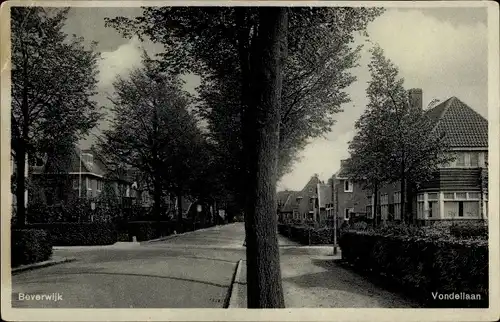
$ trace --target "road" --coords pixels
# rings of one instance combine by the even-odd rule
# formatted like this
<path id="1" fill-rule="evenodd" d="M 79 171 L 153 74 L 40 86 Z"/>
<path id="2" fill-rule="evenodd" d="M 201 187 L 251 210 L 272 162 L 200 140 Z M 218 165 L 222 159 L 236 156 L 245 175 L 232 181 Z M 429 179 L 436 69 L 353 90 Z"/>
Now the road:
<path id="1" fill-rule="evenodd" d="M 244 228 L 242 222 L 188 233 L 168 240 L 131 246 L 127 243 L 102 247 L 68 247 L 54 250 L 54 256 L 76 257 L 77 261 L 25 272 L 13 276 L 13 307 L 48 308 L 222 308 L 228 299 L 230 285 L 238 260 L 245 259 Z M 332 248 L 303 247 L 280 236 L 280 257 L 286 308 L 341 307 L 394 308 L 419 307 L 414 303 L 375 285 L 361 276 L 335 264 L 331 255 Z M 36 301 L 18 300 L 20 294 L 52 294 L 63 298 L 58 301 Z M 243 297 L 241 305 L 247 306 Z"/>
<path id="2" fill-rule="evenodd" d="M 49 308 L 222 308 L 226 299 L 237 261 L 245 256 L 245 249 L 242 245 L 244 237 L 244 229 L 242 224 L 235 224 L 215 227 L 208 230 L 194 232 L 165 241 L 128 247 L 122 243 L 121 247 L 73 247 L 69 249 L 56 249 L 53 255 L 69 257 L 76 257 L 77 261 L 29 271 L 14 275 L 12 279 L 13 288 L 12 307 Z M 43 300 L 37 301 L 19 300 L 20 294 L 51 294 L 60 295 L 62 300 Z"/>

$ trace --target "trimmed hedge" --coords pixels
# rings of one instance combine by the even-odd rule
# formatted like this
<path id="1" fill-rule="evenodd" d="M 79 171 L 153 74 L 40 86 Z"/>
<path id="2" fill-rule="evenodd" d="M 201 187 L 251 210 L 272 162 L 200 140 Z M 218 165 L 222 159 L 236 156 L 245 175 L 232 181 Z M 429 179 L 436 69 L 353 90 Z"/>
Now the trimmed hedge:
<path id="1" fill-rule="evenodd" d="M 50 236 L 45 230 L 39 229 L 11 229 L 11 267 L 16 267 L 21 265 L 30 264 L 47 260 L 52 256 L 52 245 Z"/>
<path id="2" fill-rule="evenodd" d="M 488 226 L 481 223 L 464 223 L 460 224 L 452 225 L 449 228 L 450 234 L 458 238 L 464 238 L 481 237 L 488 238 Z"/>
<path id="3" fill-rule="evenodd" d="M 383 276 L 389 283 L 397 286 L 431 307 L 488 307 L 488 245 L 487 240 L 461 240 L 450 238 L 446 236 L 440 238 L 436 236 L 430 237 L 403 235 L 391 235 L 365 231 L 348 231 L 343 233 L 339 241 L 339 245 L 342 250 L 342 259 L 365 273 Z M 459 293 L 480 294 L 481 301 L 454 300 L 446 301 L 433 299 L 432 294 L 436 292 L 443 294 Z"/>
<path id="4" fill-rule="evenodd" d="M 117 242 L 117 232 L 114 224 L 102 222 L 94 222 L 92 223 L 58 223 L 36 224 L 29 224 L 28 227 L 33 228 L 44 229 L 48 231 L 51 237 L 53 246 L 74 246 L 97 245 L 109 245 Z"/>
<path id="5" fill-rule="evenodd" d="M 318 245 L 333 244 L 333 228 L 326 227 L 322 228 L 315 228 L 310 226 L 302 225 L 294 225 L 278 224 L 278 231 L 280 234 L 304 245 Z M 341 235 L 340 234 L 340 228 L 337 232 L 337 236 Z"/>
<path id="6" fill-rule="evenodd" d="M 213 227 L 212 223 L 193 222 L 188 220 L 184 220 L 179 224 L 175 221 L 134 221 L 128 222 L 128 233 L 129 241 L 131 241 L 133 236 L 136 236 L 137 241 L 145 241 L 172 235 L 174 232 L 181 233 L 188 232 L 204 228 Z"/>

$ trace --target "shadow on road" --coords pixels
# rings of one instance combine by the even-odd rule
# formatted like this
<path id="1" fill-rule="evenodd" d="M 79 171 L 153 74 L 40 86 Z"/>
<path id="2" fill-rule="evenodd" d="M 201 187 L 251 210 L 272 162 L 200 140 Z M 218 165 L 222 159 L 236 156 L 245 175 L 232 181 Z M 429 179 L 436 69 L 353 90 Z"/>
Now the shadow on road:
<path id="1" fill-rule="evenodd" d="M 64 275 L 101 275 L 120 276 L 143 277 L 166 279 L 196 283 L 208 285 L 218 287 L 225 288 L 229 286 L 211 282 L 191 279 L 158 275 L 145 274 L 141 273 L 130 273 L 108 272 L 84 271 L 78 272 L 67 272 L 62 274 L 60 273 L 56 275 L 48 274 L 44 276 L 48 277 L 53 276 L 58 276 L 58 282 L 64 281 Z"/>

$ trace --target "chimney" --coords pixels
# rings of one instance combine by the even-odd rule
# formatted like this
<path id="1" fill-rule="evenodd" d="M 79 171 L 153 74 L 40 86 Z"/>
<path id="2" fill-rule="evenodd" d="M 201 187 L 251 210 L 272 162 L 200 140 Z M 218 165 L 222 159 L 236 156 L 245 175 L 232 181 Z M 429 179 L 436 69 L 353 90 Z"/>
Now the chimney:
<path id="1" fill-rule="evenodd" d="M 423 108 L 422 89 L 419 88 L 409 89 L 409 97 L 410 105 L 413 107 L 421 109 Z"/>
<path id="2" fill-rule="evenodd" d="M 347 161 L 347 159 L 342 159 L 344 160 L 340 160 L 340 166 L 343 167 L 344 167 Z"/>

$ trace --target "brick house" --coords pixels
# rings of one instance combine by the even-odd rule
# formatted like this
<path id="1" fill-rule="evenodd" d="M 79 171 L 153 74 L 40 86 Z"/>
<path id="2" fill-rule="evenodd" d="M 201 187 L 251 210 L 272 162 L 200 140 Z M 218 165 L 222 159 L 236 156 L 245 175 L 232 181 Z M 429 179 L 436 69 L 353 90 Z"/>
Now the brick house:
<path id="1" fill-rule="evenodd" d="M 91 199 L 97 199 L 104 196 L 105 193 L 117 198 L 118 202 L 126 204 L 131 204 L 131 200 L 135 197 L 135 192 L 132 188 L 132 179 L 128 172 L 119 175 L 111 173 L 102 158 L 93 149 L 81 150 L 75 146 L 70 155 L 65 166 L 55 171 L 48 160 L 40 160 L 31 166 L 30 174 L 32 181 L 37 188 L 36 191 L 30 191 L 30 199 L 50 205 L 73 200 L 78 198 Z"/>
<path id="2" fill-rule="evenodd" d="M 337 221 L 337 225 L 340 226 L 345 222 L 354 217 L 367 217 L 371 219 L 373 215 L 371 208 L 371 194 L 364 189 L 362 182 L 357 182 L 349 179 L 349 177 L 345 169 L 345 160 L 341 160 L 341 168 L 332 177 L 333 210 L 336 215 Z"/>
<path id="3" fill-rule="evenodd" d="M 319 179 L 318 175 L 313 175 L 301 191 L 286 191 L 278 192 L 278 217 L 280 221 L 289 221 L 291 220 L 300 221 L 319 222 L 321 215 L 321 208 L 319 207 L 318 192 L 318 185 L 323 183 Z M 325 207 L 322 211 L 326 212 Z"/>
<path id="4" fill-rule="evenodd" d="M 487 171 L 488 163 L 488 121 L 470 107 L 454 96 L 425 112 L 434 124 L 433 132 L 446 134 L 445 138 L 449 146 L 449 152 L 456 158 L 453 162 L 441 166 L 432 179 L 420 186 L 417 191 L 413 203 L 414 218 L 422 224 L 429 224 L 451 220 L 487 219 L 488 209 Z M 343 172 L 342 166 L 335 178 L 341 189 L 333 189 L 338 196 L 336 205 L 338 216 L 346 215 L 348 206 L 355 214 L 365 208 L 367 218 L 373 218 L 374 210 L 372 206 L 374 196 L 368 191 L 360 192 L 364 189 L 353 184 L 351 189 L 348 183 L 348 175 Z M 401 220 L 401 199 L 400 186 L 397 182 L 380 187 L 379 195 L 380 220 Z M 422 95 L 421 91 L 413 91 L 413 95 Z M 417 101 L 422 109 L 421 96 Z M 358 194 L 353 192 L 360 190 Z M 363 193 L 365 197 L 363 204 Z"/>

